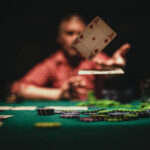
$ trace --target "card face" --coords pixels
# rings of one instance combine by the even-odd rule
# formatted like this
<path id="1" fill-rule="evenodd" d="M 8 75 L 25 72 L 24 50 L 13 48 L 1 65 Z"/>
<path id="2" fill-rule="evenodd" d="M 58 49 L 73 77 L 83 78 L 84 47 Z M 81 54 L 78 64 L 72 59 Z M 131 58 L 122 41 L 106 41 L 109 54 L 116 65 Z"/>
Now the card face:
<path id="1" fill-rule="evenodd" d="M 88 25 L 83 32 L 81 32 L 78 36 L 73 42 L 73 47 L 75 47 L 82 55 L 90 60 L 105 48 L 116 36 L 117 35 L 115 31 L 110 28 L 99 16 L 96 16 Z"/>
<path id="2" fill-rule="evenodd" d="M 107 69 L 93 70 L 79 70 L 78 74 L 81 75 L 95 74 L 96 76 L 96 74 L 99 75 L 104 75 L 117 74 L 124 74 L 124 71 L 120 68 L 115 68 L 113 69 Z"/>

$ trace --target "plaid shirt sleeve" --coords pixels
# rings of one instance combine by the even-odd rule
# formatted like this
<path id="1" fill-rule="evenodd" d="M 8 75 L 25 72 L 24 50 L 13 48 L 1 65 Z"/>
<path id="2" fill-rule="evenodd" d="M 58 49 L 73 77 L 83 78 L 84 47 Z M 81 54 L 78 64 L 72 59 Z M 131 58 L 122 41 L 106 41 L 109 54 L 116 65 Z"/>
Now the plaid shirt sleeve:
<path id="1" fill-rule="evenodd" d="M 53 78 L 54 72 L 56 68 L 53 61 L 50 60 L 50 58 L 45 59 L 43 62 L 41 62 L 39 63 L 32 68 L 24 77 L 17 81 L 13 83 L 11 87 L 11 91 L 12 93 L 16 93 L 19 89 L 19 87 L 23 84 L 27 86 L 32 85 L 40 86 L 44 86 L 49 81 Z"/>

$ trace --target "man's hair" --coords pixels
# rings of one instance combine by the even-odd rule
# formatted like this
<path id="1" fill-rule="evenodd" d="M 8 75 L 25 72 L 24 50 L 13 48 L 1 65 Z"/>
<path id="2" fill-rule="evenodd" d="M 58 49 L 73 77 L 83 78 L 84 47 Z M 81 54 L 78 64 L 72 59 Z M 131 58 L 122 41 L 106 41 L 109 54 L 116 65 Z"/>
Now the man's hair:
<path id="1" fill-rule="evenodd" d="M 86 22 L 85 21 L 82 16 L 77 13 L 72 13 L 68 14 L 62 17 L 60 21 L 60 24 L 65 21 L 68 21 L 74 19 L 81 20 L 82 22 Z"/>
<path id="2" fill-rule="evenodd" d="M 57 31 L 57 35 L 59 35 L 61 27 L 61 24 L 66 21 L 74 20 L 78 20 L 86 24 L 86 22 L 83 18 L 82 16 L 77 13 L 71 13 L 66 15 L 65 15 L 61 18 L 59 22 Z"/>

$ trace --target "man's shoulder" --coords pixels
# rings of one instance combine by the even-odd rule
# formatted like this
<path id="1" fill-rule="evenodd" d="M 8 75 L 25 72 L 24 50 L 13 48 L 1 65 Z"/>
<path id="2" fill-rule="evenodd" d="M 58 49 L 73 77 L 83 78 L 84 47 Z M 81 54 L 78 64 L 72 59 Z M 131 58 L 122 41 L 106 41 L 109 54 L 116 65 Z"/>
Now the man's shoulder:
<path id="1" fill-rule="evenodd" d="M 57 50 L 56 52 L 52 54 L 43 61 L 46 63 L 54 63 L 61 62 L 65 62 L 66 60 L 62 51 L 61 50 Z"/>

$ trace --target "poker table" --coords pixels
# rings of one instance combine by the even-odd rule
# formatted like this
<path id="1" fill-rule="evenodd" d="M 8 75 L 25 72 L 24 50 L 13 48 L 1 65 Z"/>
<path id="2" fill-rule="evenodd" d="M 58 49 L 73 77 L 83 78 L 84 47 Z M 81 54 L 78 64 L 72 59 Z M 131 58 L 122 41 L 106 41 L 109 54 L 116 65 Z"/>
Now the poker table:
<path id="1" fill-rule="evenodd" d="M 67 119 L 65 118 L 60 118 L 59 114 L 48 116 L 40 116 L 37 114 L 37 110 L 28 111 L 22 110 L 15 111 L 9 110 L 0 112 L 0 115 L 14 115 L 14 116 L 3 121 L 3 125 L 0 128 L 0 149 L 5 150 L 30 149 L 46 149 L 44 150 L 51 149 L 105 149 L 122 149 L 120 150 L 127 149 L 141 149 L 141 150 L 150 148 L 149 134 L 150 136 L 150 118 L 143 118 L 135 120 L 126 121 L 120 122 L 108 122 L 104 121 L 98 122 L 83 122 L 76 118 Z M 13 103 L 0 102 L 0 106 L 35 106 L 39 107 L 52 106 L 74 106 L 79 102 L 67 101 L 44 101 L 40 100 L 36 101 L 26 100 L 21 102 Z M 38 122 L 59 122 L 63 125 L 59 128 L 37 128 L 33 125 Z M 132 102 L 133 103 L 140 103 L 140 99 Z"/>

